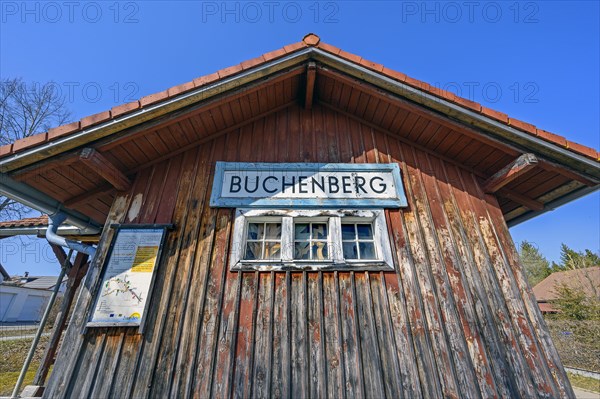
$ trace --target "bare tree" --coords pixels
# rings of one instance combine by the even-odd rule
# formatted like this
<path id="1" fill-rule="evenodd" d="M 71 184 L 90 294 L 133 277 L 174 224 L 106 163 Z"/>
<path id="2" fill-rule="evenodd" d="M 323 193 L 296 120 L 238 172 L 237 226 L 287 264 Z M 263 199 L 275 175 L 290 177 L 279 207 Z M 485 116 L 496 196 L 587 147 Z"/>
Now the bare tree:
<path id="1" fill-rule="evenodd" d="M 55 83 L 51 82 L 43 84 L 35 83 L 27 84 L 19 78 L 1 79 L 0 84 L 0 145 L 6 145 L 23 138 L 47 131 L 49 128 L 67 123 L 72 114 L 66 109 L 64 96 L 62 96 Z M 0 220 L 7 220 L 21 218 L 29 212 L 28 208 L 6 197 L 0 197 Z"/>

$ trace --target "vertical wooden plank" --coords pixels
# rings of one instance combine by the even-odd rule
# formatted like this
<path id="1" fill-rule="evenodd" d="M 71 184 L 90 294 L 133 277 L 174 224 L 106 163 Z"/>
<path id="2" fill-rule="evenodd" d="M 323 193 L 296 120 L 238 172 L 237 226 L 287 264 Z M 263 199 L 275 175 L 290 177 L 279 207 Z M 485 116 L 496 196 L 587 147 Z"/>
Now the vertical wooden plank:
<path id="1" fill-rule="evenodd" d="M 74 366 L 78 371 L 81 367 L 82 371 L 77 378 L 71 379 L 67 396 L 76 397 L 87 397 L 94 384 L 97 374 L 99 364 L 101 361 L 106 341 L 106 337 L 107 329 L 101 328 L 91 333 L 86 335 L 84 349 L 81 353 L 77 362 Z"/>
<path id="2" fill-rule="evenodd" d="M 108 397 L 112 386 L 112 382 L 116 374 L 121 357 L 121 350 L 125 341 L 126 332 L 126 328 L 120 328 L 115 331 L 109 331 L 107 336 L 103 355 L 98 367 L 99 372 L 95 381 L 91 388 L 88 396 L 92 398 L 101 398 Z"/>
<path id="3" fill-rule="evenodd" d="M 309 397 L 309 391 L 308 349 L 307 324 L 307 279 L 306 272 L 300 273 L 292 273 L 291 278 L 291 376 L 292 396 L 297 397 Z"/>
<path id="4" fill-rule="evenodd" d="M 336 277 L 338 272 L 322 273 L 323 299 L 323 318 L 322 322 L 324 329 L 325 352 L 327 384 L 327 397 L 334 398 L 345 398 L 346 391 L 345 387 L 344 364 L 344 353 L 342 345 L 342 338 L 340 314 L 340 306 Z"/>
<path id="5" fill-rule="evenodd" d="M 342 335 L 342 347 L 344 351 L 344 372 L 346 380 L 345 389 L 346 397 L 350 398 L 357 397 L 365 397 L 363 370 L 360 347 L 360 337 L 359 337 L 355 294 L 353 288 L 353 273 L 345 273 L 338 273 L 338 294 L 340 306 L 340 319 Z"/>
<path id="6" fill-rule="evenodd" d="M 135 375 L 134 371 L 136 367 L 141 346 L 142 338 L 135 329 L 127 329 L 124 336 L 120 352 L 120 358 L 110 385 L 110 389 L 104 397 L 127 398 L 131 389 Z"/>
<path id="7" fill-rule="evenodd" d="M 337 129 L 336 120 L 336 114 L 331 111 L 330 109 L 319 106 L 317 109 L 321 116 L 321 122 L 324 126 L 323 129 L 324 133 L 327 137 L 327 147 L 326 145 L 328 162 L 340 162 L 340 146 L 339 142 L 340 138 L 340 135 Z"/>
<path id="8" fill-rule="evenodd" d="M 235 353 L 235 349 L 237 336 L 238 321 L 235 312 L 237 303 L 239 302 L 240 280 L 238 273 L 226 272 L 226 282 L 223 294 L 224 296 L 221 308 L 221 316 L 220 325 L 218 329 L 218 338 L 215 365 L 212 381 L 212 396 L 217 398 L 230 396 L 231 388 L 231 378 L 233 374 L 234 360 L 231 353 Z"/>
<path id="9" fill-rule="evenodd" d="M 211 383 L 215 366 L 218 331 L 220 322 L 223 288 L 225 281 L 225 273 L 227 272 L 226 261 L 228 251 L 229 237 L 231 225 L 232 213 L 231 209 L 219 209 L 217 213 L 217 222 L 215 226 L 215 238 L 213 252 L 210 263 L 211 268 L 207 287 L 203 313 L 204 326 L 200 332 L 200 340 L 197 352 L 196 371 L 194 379 L 193 392 L 195 397 L 208 397 L 210 393 Z"/>
<path id="10" fill-rule="evenodd" d="M 239 272 L 242 279 L 238 312 L 238 327 L 236 345 L 235 367 L 233 381 L 233 398 L 246 398 L 251 397 L 253 380 L 252 376 L 254 349 L 254 341 L 256 313 L 256 309 L 255 304 L 257 300 L 258 288 L 258 272 Z"/>
<path id="11" fill-rule="evenodd" d="M 373 316 L 369 277 L 369 272 L 358 272 L 354 274 L 354 289 L 356 294 L 357 316 L 364 379 L 365 395 L 367 397 L 382 398 L 386 396 L 382 373 L 383 369 L 383 365 L 381 361 L 380 350 L 376 328 L 376 321 Z"/>
<path id="12" fill-rule="evenodd" d="M 287 374 L 290 356 L 289 336 L 288 323 L 289 314 L 288 303 L 289 293 L 286 281 L 286 273 L 275 273 L 275 287 L 273 305 L 273 338 L 272 361 L 272 375 L 271 396 L 278 398 L 285 398 L 290 397 L 291 393 L 288 388 L 291 377 Z"/>
<path id="13" fill-rule="evenodd" d="M 402 379 L 400 373 L 400 365 L 398 361 L 396 344 L 389 313 L 390 309 L 385 298 L 385 283 L 382 271 L 379 273 L 369 273 L 370 287 L 372 302 L 374 325 L 379 347 L 379 353 L 381 365 L 381 371 L 386 397 L 402 397 Z"/>
<path id="14" fill-rule="evenodd" d="M 263 272 L 259 274 L 258 299 L 256 306 L 256 317 L 254 351 L 254 364 L 252 377 L 253 385 L 252 396 L 259 398 L 269 397 L 271 385 L 270 381 L 271 371 L 271 354 L 272 332 L 272 308 L 271 310 L 273 288 L 271 281 L 271 273 Z"/>
<path id="15" fill-rule="evenodd" d="M 183 164 L 184 156 L 181 155 L 169 160 L 168 165 L 169 170 L 167 175 L 166 180 L 158 207 L 154 216 L 154 223 L 162 224 L 163 223 L 171 223 L 177 198 L 177 195 L 173 194 L 177 192 Z"/>
<path id="16" fill-rule="evenodd" d="M 324 348 L 324 343 L 322 333 L 322 322 L 321 318 L 322 314 L 321 308 L 322 298 L 322 291 L 319 282 L 319 277 L 320 273 L 311 272 L 306 274 L 307 282 L 307 295 L 306 299 L 307 309 L 307 342 L 309 355 L 307 360 L 308 364 L 309 380 L 309 397 L 326 397 L 326 390 L 327 380 L 323 361 L 325 357 Z"/>

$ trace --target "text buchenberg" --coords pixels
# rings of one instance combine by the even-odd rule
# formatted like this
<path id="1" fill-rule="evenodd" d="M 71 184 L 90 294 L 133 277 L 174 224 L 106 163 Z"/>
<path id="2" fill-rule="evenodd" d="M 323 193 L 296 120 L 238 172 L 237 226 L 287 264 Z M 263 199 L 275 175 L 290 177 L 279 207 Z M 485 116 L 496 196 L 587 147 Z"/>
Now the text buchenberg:
<path id="1" fill-rule="evenodd" d="M 211 206 L 235 206 L 259 204 L 294 206 L 338 206 L 350 201 L 359 206 L 363 201 L 365 206 L 369 205 L 368 201 L 381 200 L 395 201 L 396 207 L 401 205 L 404 195 L 397 164 L 250 164 L 218 162 L 211 200 Z"/>

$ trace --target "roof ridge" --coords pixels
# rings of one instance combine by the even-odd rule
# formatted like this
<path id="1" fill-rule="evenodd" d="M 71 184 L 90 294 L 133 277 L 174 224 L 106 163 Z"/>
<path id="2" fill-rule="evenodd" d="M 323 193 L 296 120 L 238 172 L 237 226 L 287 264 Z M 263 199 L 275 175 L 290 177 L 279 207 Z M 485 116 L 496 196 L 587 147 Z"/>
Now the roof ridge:
<path id="1" fill-rule="evenodd" d="M 322 42 L 319 36 L 313 33 L 307 33 L 300 42 L 293 43 L 232 66 L 221 69 L 215 72 L 169 88 L 160 92 L 149 94 L 135 101 L 119 105 L 98 113 L 84 117 L 78 121 L 52 128 L 45 132 L 21 139 L 0 147 L 0 158 L 5 157 L 59 138 L 70 135 L 93 126 L 106 122 L 144 107 L 164 101 L 181 94 L 213 83 L 232 76 L 265 63 L 299 51 L 306 48 L 313 47 L 337 56 L 397 81 L 495 120 L 523 132 L 593 160 L 600 162 L 600 152 L 593 148 L 573 142 L 560 135 L 538 128 L 534 125 L 515 118 L 510 117 L 506 114 L 492 109 L 443 89 L 432 86 L 428 83 L 408 76 L 400 72 L 388 68 L 381 64 L 367 60 L 357 55 L 345 51 L 337 47 Z"/>

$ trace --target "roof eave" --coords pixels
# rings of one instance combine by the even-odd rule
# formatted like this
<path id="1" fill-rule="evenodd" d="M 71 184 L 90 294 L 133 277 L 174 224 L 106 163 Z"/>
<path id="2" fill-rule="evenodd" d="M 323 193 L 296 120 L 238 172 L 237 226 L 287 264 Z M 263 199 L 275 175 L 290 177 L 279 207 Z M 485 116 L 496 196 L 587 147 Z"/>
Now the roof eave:
<path id="1" fill-rule="evenodd" d="M 231 76 L 167 99 L 163 101 L 144 107 L 121 116 L 80 131 L 0 159 L 0 172 L 7 173 L 77 148 L 87 143 L 98 140 L 148 121 L 181 109 L 196 103 L 202 103 L 214 97 L 237 89 L 242 86 L 249 84 L 302 63 L 310 58 L 312 48 L 305 48 L 297 51 Z"/>

